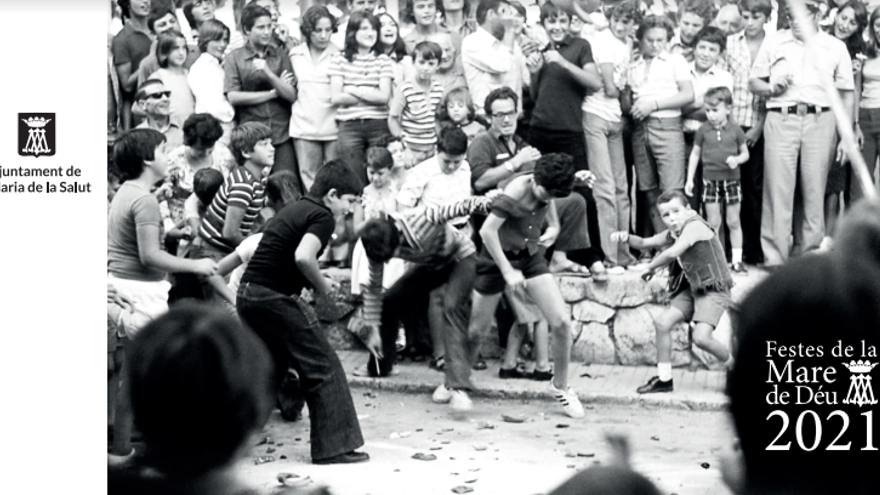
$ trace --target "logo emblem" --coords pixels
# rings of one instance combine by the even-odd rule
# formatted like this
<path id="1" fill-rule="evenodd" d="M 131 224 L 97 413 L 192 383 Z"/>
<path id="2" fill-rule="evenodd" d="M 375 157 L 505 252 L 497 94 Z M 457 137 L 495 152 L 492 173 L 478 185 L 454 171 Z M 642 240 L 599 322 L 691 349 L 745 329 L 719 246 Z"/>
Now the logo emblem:
<path id="1" fill-rule="evenodd" d="M 18 136 L 18 141 L 19 155 L 24 156 L 33 156 L 38 157 L 42 155 L 46 155 L 51 156 L 55 154 L 55 113 L 19 113 Z"/>
<path id="2" fill-rule="evenodd" d="M 851 373 L 850 380 L 850 386 L 846 397 L 843 402 L 845 404 L 856 404 L 860 407 L 867 405 L 875 405 L 878 401 L 874 395 L 871 383 L 872 379 L 870 372 L 877 364 L 867 360 L 861 361 L 852 360 L 849 364 L 842 363 Z"/>

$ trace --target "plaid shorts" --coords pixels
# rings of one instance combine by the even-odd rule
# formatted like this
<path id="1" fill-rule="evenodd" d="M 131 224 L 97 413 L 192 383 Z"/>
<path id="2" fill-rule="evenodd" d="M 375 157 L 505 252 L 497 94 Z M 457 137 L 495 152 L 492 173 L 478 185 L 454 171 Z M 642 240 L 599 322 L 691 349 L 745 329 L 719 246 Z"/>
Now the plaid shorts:
<path id="1" fill-rule="evenodd" d="M 736 204 L 742 202 L 742 189 L 740 180 L 731 180 L 713 181 L 703 179 L 703 203 L 722 203 L 722 199 L 725 204 Z"/>

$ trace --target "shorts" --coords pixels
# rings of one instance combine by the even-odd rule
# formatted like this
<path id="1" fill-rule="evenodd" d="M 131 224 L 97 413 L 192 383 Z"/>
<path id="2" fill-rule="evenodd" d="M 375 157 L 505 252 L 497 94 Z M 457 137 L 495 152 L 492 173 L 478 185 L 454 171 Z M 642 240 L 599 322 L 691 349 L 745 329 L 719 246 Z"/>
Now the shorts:
<path id="1" fill-rule="evenodd" d="M 649 117 L 644 121 L 637 123 L 632 135 L 632 146 L 639 191 L 649 191 L 658 189 L 662 191 L 675 190 L 684 190 L 686 172 L 684 134 L 680 117 L 664 118 Z"/>
<path id="2" fill-rule="evenodd" d="M 709 180 L 703 179 L 703 203 L 722 203 L 730 205 L 742 202 L 742 194 L 741 181 L 736 179 L 734 180 Z"/>
<path id="3" fill-rule="evenodd" d="M 671 304 L 672 307 L 678 309 L 684 316 L 686 321 L 692 321 L 696 323 L 705 323 L 717 327 L 718 323 L 725 312 L 732 304 L 731 294 L 729 289 L 723 291 L 709 290 L 698 291 L 695 294 L 691 289 L 683 290 L 673 297 Z"/>
<path id="4" fill-rule="evenodd" d="M 134 304 L 131 311 L 124 310 L 120 311 L 117 317 L 117 324 L 123 332 L 117 332 L 120 337 L 134 338 L 140 330 L 154 319 L 162 315 L 168 311 L 168 295 L 171 285 L 167 280 L 154 281 L 144 281 L 116 278 L 109 274 L 108 281 L 120 294 L 125 296 Z"/>
<path id="5" fill-rule="evenodd" d="M 488 295 L 501 293 L 505 290 L 506 282 L 497 265 L 484 246 L 477 258 L 476 277 L 474 289 L 481 294 Z M 512 266 L 522 272 L 526 280 L 550 273 L 548 264 L 545 258 L 545 250 L 542 246 L 533 254 L 529 254 L 527 248 L 516 253 L 504 252 Z"/>

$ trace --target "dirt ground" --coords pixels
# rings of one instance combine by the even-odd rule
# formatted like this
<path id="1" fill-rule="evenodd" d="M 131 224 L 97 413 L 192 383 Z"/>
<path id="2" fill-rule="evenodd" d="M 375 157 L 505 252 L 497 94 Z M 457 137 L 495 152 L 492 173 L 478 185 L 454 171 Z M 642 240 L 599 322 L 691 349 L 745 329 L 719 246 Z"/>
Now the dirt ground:
<path id="1" fill-rule="evenodd" d="M 371 455 L 370 462 L 352 465 L 316 466 L 309 463 L 308 420 L 286 424 L 276 411 L 263 432 L 272 442 L 255 446 L 239 466 L 239 473 L 252 484 L 272 491 L 279 473 L 292 473 L 330 486 L 336 495 L 415 495 L 449 494 L 453 488 L 463 485 L 473 488 L 473 494 L 514 494 L 530 495 L 547 493 L 579 469 L 613 460 L 604 434 L 609 431 L 628 435 L 634 467 L 657 484 L 662 493 L 729 495 L 720 477 L 718 454 L 730 437 L 731 430 L 724 413 L 635 406 L 587 405 L 587 418 L 578 421 L 564 416 L 554 403 L 542 401 L 498 400 L 474 397 L 474 410 L 464 415 L 453 414 L 448 406 L 433 404 L 427 396 L 352 388 L 366 444 L 363 450 Z M 504 422 L 502 414 L 523 414 L 527 419 L 522 423 Z M 433 454 L 437 459 L 430 461 L 412 459 L 415 453 Z M 257 456 L 272 456 L 276 460 L 256 465 Z"/>

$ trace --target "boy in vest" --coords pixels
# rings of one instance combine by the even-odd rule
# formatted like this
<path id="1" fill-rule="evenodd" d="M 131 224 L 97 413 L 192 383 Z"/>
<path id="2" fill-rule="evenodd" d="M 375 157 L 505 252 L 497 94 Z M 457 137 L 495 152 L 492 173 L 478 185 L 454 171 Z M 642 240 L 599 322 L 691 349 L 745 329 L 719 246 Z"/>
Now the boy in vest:
<path id="1" fill-rule="evenodd" d="M 730 289 L 734 283 L 727 264 L 723 248 L 716 234 L 706 221 L 690 208 L 688 201 L 679 190 L 663 192 L 657 201 L 658 210 L 667 230 L 646 239 L 620 231 L 612 234 L 612 241 L 625 242 L 636 249 L 667 248 L 652 260 L 642 277 L 646 282 L 661 268 L 676 260 L 670 271 L 670 286 L 671 306 L 655 321 L 658 373 L 636 391 L 640 393 L 671 392 L 673 388 L 671 365 L 672 340 L 671 331 L 676 324 L 687 321 L 694 321 L 693 341 L 700 348 L 714 356 L 729 369 L 733 364 L 732 355 L 724 345 L 713 338 L 712 333 L 731 301 Z"/>

